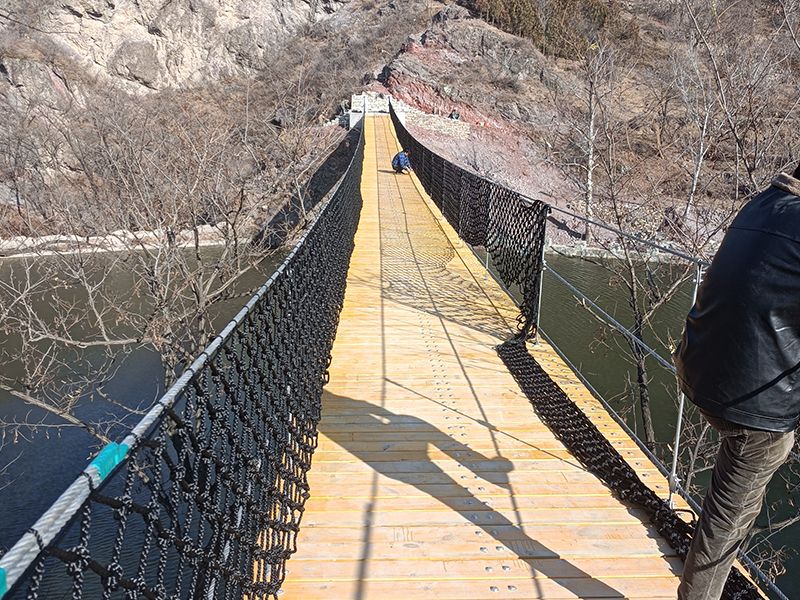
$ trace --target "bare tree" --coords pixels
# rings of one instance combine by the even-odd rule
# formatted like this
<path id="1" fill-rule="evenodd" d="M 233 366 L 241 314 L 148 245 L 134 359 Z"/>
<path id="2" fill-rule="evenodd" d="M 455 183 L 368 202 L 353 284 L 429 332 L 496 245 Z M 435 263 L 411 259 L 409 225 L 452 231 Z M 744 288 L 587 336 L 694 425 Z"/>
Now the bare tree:
<path id="1" fill-rule="evenodd" d="M 574 104 L 565 110 L 566 129 L 559 126 L 553 129 L 553 140 L 548 143 L 549 147 L 562 149 L 551 155 L 551 160 L 577 188 L 581 198 L 582 211 L 586 219 L 592 219 L 595 214 L 596 172 L 598 164 L 598 137 L 601 127 L 600 122 L 604 104 L 617 90 L 621 70 L 617 63 L 618 51 L 605 39 L 599 38 L 582 51 L 577 62 L 579 69 L 571 90 L 574 97 Z M 588 220 L 584 224 L 584 239 L 587 244 L 592 244 L 592 229 Z"/>
<path id="2" fill-rule="evenodd" d="M 788 156 L 785 132 L 800 110 L 800 96 L 795 78 L 785 76 L 792 60 L 792 53 L 786 43 L 785 30 L 794 39 L 791 11 L 785 13 L 786 18 L 775 26 L 767 20 L 758 6 L 733 2 L 720 5 L 717 10 L 705 10 L 689 0 L 684 0 L 692 31 L 706 55 L 706 64 L 715 87 L 715 97 L 729 136 L 733 156 L 734 190 L 737 201 L 745 200 L 762 189 L 776 171 L 783 167 Z M 786 93 L 788 88 L 793 88 L 794 93 Z"/>
<path id="3" fill-rule="evenodd" d="M 0 222 L 3 251 L 16 255 L 0 283 L 0 325 L 8 340 L 0 355 L 0 388 L 30 405 L 59 416 L 66 425 L 81 427 L 103 442 L 121 419 L 88 423 L 76 416 L 76 407 L 94 397 L 117 402 L 103 391 L 129 354 L 146 346 L 160 355 L 167 385 L 211 338 L 224 314 L 240 304 L 267 276 L 273 249 L 258 243 L 277 211 L 291 203 L 320 160 L 342 137 L 336 127 L 319 128 L 303 118 L 290 125 L 274 126 L 272 99 L 262 88 L 246 86 L 221 93 L 164 94 L 150 100 L 111 93 L 93 98 L 92 106 L 61 112 L 33 107 L 25 114 L 5 113 L 11 125 L 0 138 L 0 163 L 19 199 L 14 211 Z M 154 399 L 143 397 L 141 405 L 119 406 L 121 414 L 136 414 Z M 296 98 L 296 106 L 313 106 L 307 94 Z M 281 227 L 297 227 L 301 220 L 283 220 Z"/>
<path id="4" fill-rule="evenodd" d="M 575 127 L 581 138 L 581 143 L 585 158 L 585 162 L 579 167 L 584 171 L 583 188 L 583 200 L 584 214 L 587 218 L 584 237 L 587 244 L 591 243 L 591 229 L 588 219 L 592 219 L 593 215 L 594 193 L 594 181 L 596 162 L 596 140 L 598 133 L 598 116 L 603 102 L 613 89 L 613 76 L 614 72 L 613 59 L 613 51 L 606 45 L 596 42 L 589 47 L 581 61 L 581 81 L 583 88 L 585 105 L 584 110 L 585 122 Z"/>
<path id="5" fill-rule="evenodd" d="M 686 124 L 680 128 L 679 137 L 682 144 L 681 155 L 688 159 L 689 186 L 684 207 L 682 211 L 682 219 L 686 221 L 695 207 L 706 159 L 712 144 L 719 141 L 720 117 L 714 92 L 706 70 L 694 48 L 672 53 L 675 86 L 677 90 L 681 108 Z"/>

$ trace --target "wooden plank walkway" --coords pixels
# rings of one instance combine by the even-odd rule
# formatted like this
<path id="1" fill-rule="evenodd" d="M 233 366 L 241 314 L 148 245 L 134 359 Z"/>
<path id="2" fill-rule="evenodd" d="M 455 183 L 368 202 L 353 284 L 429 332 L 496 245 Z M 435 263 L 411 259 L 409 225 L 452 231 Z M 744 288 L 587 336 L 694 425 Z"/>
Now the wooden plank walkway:
<path id="1" fill-rule="evenodd" d="M 517 310 L 428 199 L 415 176 L 394 175 L 389 162 L 399 148 L 388 116 L 367 116 L 363 187 L 364 202 L 331 369 L 331 380 L 324 394 L 319 446 L 309 475 L 312 493 L 301 526 L 297 553 L 289 560 L 282 597 L 294 599 L 346 599 L 429 598 L 466 600 L 490 598 L 675 598 L 681 562 L 638 511 L 618 501 L 603 484 L 579 465 L 538 418 L 493 349 L 512 332 Z M 591 417 L 648 484 L 663 492 L 667 485 L 656 469 L 544 342 L 535 348 L 536 359 Z"/>

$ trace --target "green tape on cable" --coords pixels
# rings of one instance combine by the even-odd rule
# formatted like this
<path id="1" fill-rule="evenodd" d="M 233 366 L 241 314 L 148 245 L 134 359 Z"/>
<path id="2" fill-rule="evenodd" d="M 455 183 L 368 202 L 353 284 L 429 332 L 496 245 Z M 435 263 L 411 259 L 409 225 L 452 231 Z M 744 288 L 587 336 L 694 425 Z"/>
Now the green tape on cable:
<path id="1" fill-rule="evenodd" d="M 1 600 L 8 590 L 7 587 L 7 577 L 6 572 L 4 568 L 0 567 L 0 598 Z"/>
<path id="2" fill-rule="evenodd" d="M 101 451 L 89 465 L 95 467 L 101 480 L 104 480 L 112 470 L 123 461 L 129 448 L 126 444 L 119 444 L 115 442 L 111 442 L 102 449 Z"/>

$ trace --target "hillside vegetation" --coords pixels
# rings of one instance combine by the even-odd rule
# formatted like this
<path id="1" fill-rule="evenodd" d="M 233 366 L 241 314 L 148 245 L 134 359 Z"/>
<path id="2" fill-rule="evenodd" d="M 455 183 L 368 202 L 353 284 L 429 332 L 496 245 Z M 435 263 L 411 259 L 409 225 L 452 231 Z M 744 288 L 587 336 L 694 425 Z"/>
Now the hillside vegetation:
<path id="1" fill-rule="evenodd" d="M 389 91 L 423 110 L 447 115 L 454 107 L 475 126 L 469 143 L 431 138 L 429 142 L 464 163 L 533 194 L 546 192 L 551 202 L 614 222 L 632 231 L 665 239 L 695 253 L 712 252 L 723 228 L 737 209 L 781 170 L 793 170 L 800 153 L 798 74 L 797 5 L 784 2 L 638 4 L 632 10 L 613 2 L 468 2 L 474 13 L 452 9 L 424 32 L 411 37 L 385 71 L 384 82 Z M 491 26 L 477 16 L 482 15 L 520 37 Z"/>
<path id="2" fill-rule="evenodd" d="M 465 0 L 461 3 L 487 22 L 511 33 L 531 40 L 539 50 L 548 55 L 572 58 L 585 52 L 598 32 L 603 31 L 617 37 L 637 37 L 638 25 L 634 18 L 623 18 L 620 3 L 603 0 L 570 0 L 541 2 L 534 0 Z"/>

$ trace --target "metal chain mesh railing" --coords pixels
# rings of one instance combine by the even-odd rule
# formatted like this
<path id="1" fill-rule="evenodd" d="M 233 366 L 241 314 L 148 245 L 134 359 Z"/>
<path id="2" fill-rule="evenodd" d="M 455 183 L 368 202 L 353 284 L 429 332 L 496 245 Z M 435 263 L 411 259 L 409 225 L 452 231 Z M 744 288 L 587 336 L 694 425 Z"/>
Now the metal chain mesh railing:
<path id="1" fill-rule="evenodd" d="M 309 231 L 266 284 L 122 443 L 109 445 L 10 552 L 0 560 L 0 597 L 7 582 L 11 589 L 6 597 L 96 599 L 260 599 L 276 598 L 284 577 L 285 560 L 295 551 L 296 537 L 308 490 L 306 476 L 316 444 L 322 392 L 344 295 L 347 272 L 361 207 L 360 184 L 364 143 L 362 134 L 350 167 Z"/>
<path id="2" fill-rule="evenodd" d="M 424 146 L 409 133 L 390 104 L 390 114 L 401 145 L 409 153 L 413 168 L 428 194 L 460 237 L 470 245 L 484 247 L 491 258 L 493 265 L 506 287 L 519 293 L 521 298 L 519 325 L 521 337 L 529 337 L 535 333 L 538 311 L 546 221 L 551 207 L 540 201 L 524 198 L 521 194 L 485 179 L 448 161 Z"/>

